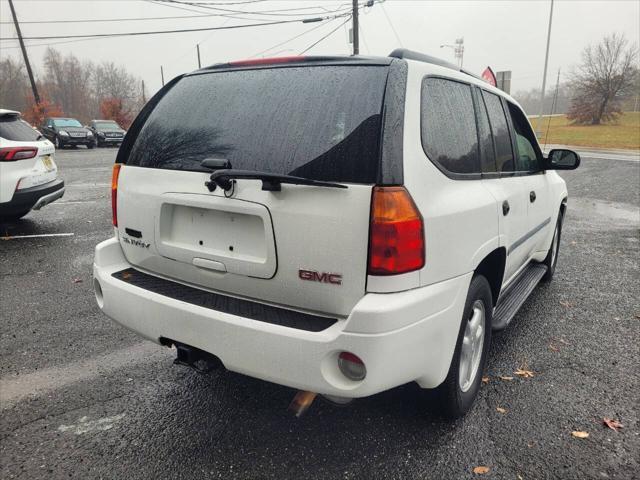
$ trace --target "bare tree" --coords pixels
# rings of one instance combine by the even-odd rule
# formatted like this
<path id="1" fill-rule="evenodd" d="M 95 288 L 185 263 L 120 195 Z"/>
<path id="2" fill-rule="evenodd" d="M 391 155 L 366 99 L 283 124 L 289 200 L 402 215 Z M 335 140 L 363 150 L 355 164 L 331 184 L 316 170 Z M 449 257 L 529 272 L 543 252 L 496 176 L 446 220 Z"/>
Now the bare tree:
<path id="1" fill-rule="evenodd" d="M 53 102 L 61 106 L 66 114 L 86 120 L 91 116 L 90 106 L 95 102 L 92 101 L 91 82 L 94 68 L 91 62 L 82 62 L 72 54 L 64 57 L 57 51 L 49 47 L 45 54 L 44 63 L 47 81 L 45 84 Z"/>
<path id="2" fill-rule="evenodd" d="M 637 45 L 629 45 L 626 37 L 615 33 L 604 38 L 598 45 L 585 48 L 582 55 L 582 63 L 574 73 L 571 84 L 574 90 L 574 94 L 568 114 L 568 118 L 578 123 L 587 123 L 595 125 L 615 119 L 621 112 L 619 104 L 620 99 L 628 95 L 634 84 L 638 73 L 636 62 L 637 54 Z"/>
<path id="3" fill-rule="evenodd" d="M 99 110 L 101 110 L 101 104 L 106 99 L 119 102 L 120 106 L 124 111 L 131 112 L 138 109 L 139 87 L 139 81 L 123 68 L 117 66 L 111 62 L 104 62 L 96 66 L 93 78 L 93 83 L 94 99 Z"/>
<path id="4" fill-rule="evenodd" d="M 28 82 L 23 64 L 11 57 L 5 57 L 0 63 L 0 108 L 5 108 L 23 111 L 27 106 L 27 98 L 29 90 Z"/>
<path id="5" fill-rule="evenodd" d="M 3 57 L 0 61 L 0 108 L 8 108 L 30 113 L 30 118 L 38 118 L 50 111 L 75 117 L 84 122 L 104 116 L 103 106 L 107 105 L 111 116 L 116 116 L 124 123 L 129 123 L 131 118 L 142 108 L 141 98 L 142 94 L 141 81 L 129 73 L 126 69 L 111 62 L 106 62 L 96 65 L 89 61 L 82 61 L 72 54 L 64 56 L 58 51 L 49 47 L 44 54 L 44 67 L 37 81 L 44 105 L 40 108 L 36 108 L 30 89 L 24 66 L 20 61 L 10 57 Z"/>
<path id="6" fill-rule="evenodd" d="M 555 87 L 549 90 L 544 100 L 544 105 L 543 112 L 551 114 L 553 106 L 553 113 L 565 113 L 569 110 L 573 89 L 566 83 L 560 83 L 556 99 L 555 94 Z M 512 95 L 521 105 L 525 112 L 530 113 L 536 112 L 539 107 L 540 97 L 540 88 L 534 88 L 527 91 L 517 91 Z"/>

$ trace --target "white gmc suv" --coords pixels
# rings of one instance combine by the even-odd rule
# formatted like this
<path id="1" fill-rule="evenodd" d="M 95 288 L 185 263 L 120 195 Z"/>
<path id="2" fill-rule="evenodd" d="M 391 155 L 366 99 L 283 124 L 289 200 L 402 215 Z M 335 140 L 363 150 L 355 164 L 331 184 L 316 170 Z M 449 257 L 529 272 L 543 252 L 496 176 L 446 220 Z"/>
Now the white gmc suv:
<path id="1" fill-rule="evenodd" d="M 540 280 L 550 280 L 554 272 L 567 196 L 565 183 L 554 170 L 577 168 L 580 159 L 573 151 L 555 149 L 545 158 L 523 111 L 513 99 L 477 78 L 433 57 L 398 49 L 387 58 L 351 57 L 298 57 L 236 62 L 208 67 L 174 79 L 152 98 L 130 128 L 114 164 L 112 187 L 114 237 L 95 247 L 94 284 L 98 305 L 112 319 L 151 340 L 177 349 L 177 363 L 211 366 L 217 363 L 233 371 L 339 400 L 371 395 L 410 382 L 437 391 L 444 413 L 453 418 L 467 412 L 477 394 L 487 359 L 492 330 L 504 329 Z"/>

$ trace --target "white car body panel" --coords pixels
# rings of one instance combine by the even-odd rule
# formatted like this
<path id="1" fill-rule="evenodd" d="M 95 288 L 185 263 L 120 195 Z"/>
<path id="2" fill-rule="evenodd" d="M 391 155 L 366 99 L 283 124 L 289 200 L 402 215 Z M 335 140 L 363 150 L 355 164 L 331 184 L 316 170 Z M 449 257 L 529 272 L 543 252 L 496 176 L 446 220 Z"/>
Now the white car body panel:
<path id="1" fill-rule="evenodd" d="M 391 294 L 366 294 L 348 316 L 323 332 L 310 332 L 254 321 L 181 302 L 123 283 L 111 275 L 129 265 L 116 238 L 98 244 L 94 265 L 94 277 L 101 287 L 101 296 L 98 301 L 104 313 L 131 330 L 157 343 L 161 337 L 172 338 L 206 351 L 215 351 L 227 369 L 294 388 L 345 397 L 363 397 L 415 380 L 424 388 L 437 386 L 446 377 L 458 330 L 450 327 L 459 323 L 471 274 L 453 279 L 444 284 Z M 366 363 L 369 375 L 361 382 L 349 381 L 339 372 L 336 360 L 339 353 L 345 350 L 354 352 Z"/>
<path id="2" fill-rule="evenodd" d="M 129 238 L 125 229 L 134 229 L 142 233 L 142 240 L 150 246 L 144 249 L 123 239 L 122 247 L 129 262 L 149 272 L 169 273 L 170 277 L 209 289 L 261 300 L 270 303 L 346 317 L 365 291 L 366 265 L 371 185 L 349 185 L 348 189 L 322 188 L 285 184 L 280 192 L 261 191 L 261 182 L 254 180 L 239 181 L 234 199 L 225 205 L 233 204 L 236 217 L 268 209 L 272 225 L 265 225 L 267 234 L 260 242 L 269 242 L 262 258 L 250 259 L 236 240 L 234 252 L 215 252 L 207 247 L 208 238 L 194 239 L 192 246 L 179 252 L 175 245 L 161 237 L 160 220 L 169 221 L 169 215 L 160 212 L 175 200 L 176 192 L 202 192 L 190 194 L 191 202 L 197 197 L 199 208 L 216 208 L 225 198 L 221 188 L 210 194 L 205 187 L 208 173 L 170 171 L 137 167 L 123 166 L 120 172 L 118 194 L 118 231 L 121 239 Z M 299 269 L 342 274 L 342 285 L 299 280 Z M 193 265 L 194 257 L 219 262 L 228 267 L 226 273 Z M 274 239 L 279 252 L 287 252 L 287 261 L 276 262 Z M 246 244 L 244 250 L 254 252 L 259 246 Z M 270 219 L 262 213 L 265 223 Z"/>

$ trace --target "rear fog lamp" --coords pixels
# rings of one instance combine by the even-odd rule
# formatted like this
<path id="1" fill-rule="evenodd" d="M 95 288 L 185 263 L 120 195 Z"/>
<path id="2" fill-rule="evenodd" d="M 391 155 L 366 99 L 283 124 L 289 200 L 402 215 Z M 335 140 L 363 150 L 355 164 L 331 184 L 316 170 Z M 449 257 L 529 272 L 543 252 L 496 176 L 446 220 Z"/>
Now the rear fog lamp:
<path id="1" fill-rule="evenodd" d="M 349 379 L 355 381 L 362 381 L 366 376 L 366 368 L 362 360 L 354 354 L 349 352 L 340 352 L 338 359 L 338 365 L 342 374 Z"/>

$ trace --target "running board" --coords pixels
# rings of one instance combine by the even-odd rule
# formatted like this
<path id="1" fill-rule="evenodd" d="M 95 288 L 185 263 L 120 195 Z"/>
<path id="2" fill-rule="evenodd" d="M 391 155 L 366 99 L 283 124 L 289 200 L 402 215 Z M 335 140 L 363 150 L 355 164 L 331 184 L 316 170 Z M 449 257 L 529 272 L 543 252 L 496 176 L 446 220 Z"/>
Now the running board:
<path id="1" fill-rule="evenodd" d="M 513 319 L 521 307 L 540 281 L 547 271 L 547 266 L 540 264 L 530 264 L 513 282 L 500 297 L 493 314 L 492 329 L 497 331 L 505 329 Z"/>

